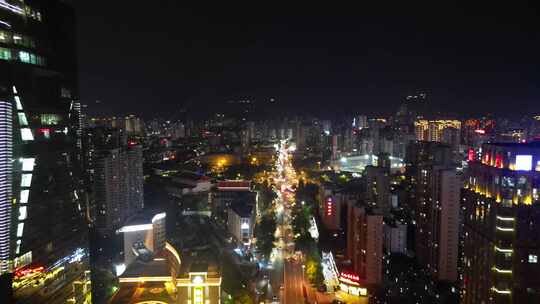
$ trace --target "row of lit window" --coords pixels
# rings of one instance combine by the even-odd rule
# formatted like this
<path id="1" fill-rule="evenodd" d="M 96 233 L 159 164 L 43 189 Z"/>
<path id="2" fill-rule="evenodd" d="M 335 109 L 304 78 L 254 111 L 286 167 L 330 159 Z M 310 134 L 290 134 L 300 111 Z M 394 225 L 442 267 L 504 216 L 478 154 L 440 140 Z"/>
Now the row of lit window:
<path id="1" fill-rule="evenodd" d="M 13 43 L 13 44 L 30 48 L 34 48 L 36 47 L 36 43 L 35 42 L 31 37 L 24 35 L 16 33 L 12 33 L 8 31 L 0 30 L 0 42 L 3 43 L 9 44 Z"/>
<path id="2" fill-rule="evenodd" d="M 42 21 L 42 16 L 40 12 L 36 10 L 29 6 L 25 6 L 24 8 L 26 16 L 38 21 Z"/>
<path id="3" fill-rule="evenodd" d="M 0 60 L 16 60 L 21 62 L 26 63 L 43 66 L 47 63 L 44 57 L 29 52 L 23 51 L 18 51 L 0 47 Z"/>

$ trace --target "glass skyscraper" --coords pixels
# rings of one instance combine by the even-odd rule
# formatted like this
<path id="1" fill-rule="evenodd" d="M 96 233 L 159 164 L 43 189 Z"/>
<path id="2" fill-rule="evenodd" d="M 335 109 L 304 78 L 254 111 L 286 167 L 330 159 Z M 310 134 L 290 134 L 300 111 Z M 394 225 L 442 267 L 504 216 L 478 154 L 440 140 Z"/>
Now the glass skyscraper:
<path id="1" fill-rule="evenodd" d="M 75 20 L 73 8 L 61 1 L 0 0 L 0 271 L 3 287 L 7 289 L 12 284 L 15 298 L 25 298 L 31 301 L 41 301 L 49 296 L 46 292 L 25 292 L 26 286 L 25 277 L 31 275 L 34 279 L 33 288 L 47 290 L 71 287 L 70 280 L 75 280 L 85 267 L 80 264 L 87 253 L 87 241 L 84 214 L 85 207 L 80 198 L 80 126 L 80 105 L 78 101 L 77 72 L 75 45 Z"/>

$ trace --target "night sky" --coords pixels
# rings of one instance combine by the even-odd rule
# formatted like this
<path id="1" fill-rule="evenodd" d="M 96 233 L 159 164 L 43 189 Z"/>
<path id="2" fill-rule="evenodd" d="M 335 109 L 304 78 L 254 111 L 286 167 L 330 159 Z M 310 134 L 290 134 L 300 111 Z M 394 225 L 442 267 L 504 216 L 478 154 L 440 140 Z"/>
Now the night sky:
<path id="1" fill-rule="evenodd" d="M 524 114 L 540 112 L 539 89 L 540 34 L 534 9 L 501 7 L 395 6 L 390 1 L 379 7 L 357 6 L 338 6 L 338 2 L 324 2 L 325 6 L 315 6 L 312 1 L 300 6 L 270 2 L 259 4 L 218 6 L 208 1 L 206 6 L 187 6 L 186 1 L 80 1 L 76 6 L 78 16 L 81 100 L 95 113 L 138 114 L 148 117 L 159 114 L 166 117 L 184 106 L 191 111 L 210 108 L 231 99 L 249 98 L 260 101 L 275 97 L 280 107 L 298 110 L 307 109 L 314 114 L 341 113 L 391 114 L 395 112 L 402 97 L 418 88 L 429 89 L 434 110 L 464 114 Z"/>

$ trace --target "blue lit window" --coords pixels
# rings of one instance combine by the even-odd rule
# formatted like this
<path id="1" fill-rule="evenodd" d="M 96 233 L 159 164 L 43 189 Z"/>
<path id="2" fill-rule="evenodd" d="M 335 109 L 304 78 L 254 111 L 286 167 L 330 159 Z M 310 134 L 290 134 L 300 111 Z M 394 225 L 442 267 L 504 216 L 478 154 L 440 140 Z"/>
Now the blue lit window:
<path id="1" fill-rule="evenodd" d="M 0 59 L 5 60 L 11 60 L 11 50 L 4 48 L 0 48 Z"/>
<path id="2" fill-rule="evenodd" d="M 27 63 L 30 63 L 30 53 L 23 51 L 19 51 L 19 57 L 20 61 Z"/>

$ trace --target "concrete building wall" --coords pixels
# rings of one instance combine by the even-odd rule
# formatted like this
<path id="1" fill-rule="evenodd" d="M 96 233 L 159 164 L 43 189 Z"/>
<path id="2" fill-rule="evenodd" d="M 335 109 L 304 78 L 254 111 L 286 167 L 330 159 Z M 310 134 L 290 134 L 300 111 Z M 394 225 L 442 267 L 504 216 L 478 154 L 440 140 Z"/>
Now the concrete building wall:
<path id="1" fill-rule="evenodd" d="M 385 247 L 387 252 L 392 253 L 407 254 L 407 225 L 403 224 L 397 224 L 395 225 L 384 225 L 385 241 Z"/>
<path id="2" fill-rule="evenodd" d="M 441 172 L 441 194 L 440 199 L 441 205 L 439 247 L 439 256 L 438 279 L 448 281 L 456 281 L 458 277 L 457 269 L 458 255 L 458 250 L 459 216 L 460 202 L 459 198 L 461 185 L 460 180 L 455 170 L 446 170 Z"/>
<path id="3" fill-rule="evenodd" d="M 367 285 L 368 284 L 376 285 L 382 283 L 382 273 L 383 241 L 383 215 L 368 215 L 366 219 L 367 226 L 366 247 L 366 251 L 367 255 L 366 260 L 366 272 L 365 277 Z"/>

